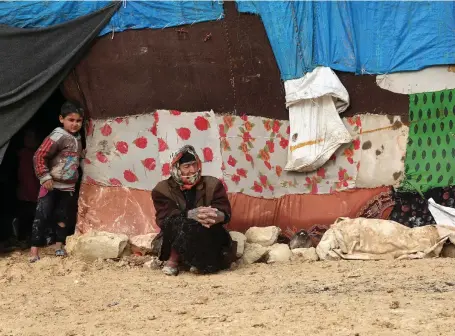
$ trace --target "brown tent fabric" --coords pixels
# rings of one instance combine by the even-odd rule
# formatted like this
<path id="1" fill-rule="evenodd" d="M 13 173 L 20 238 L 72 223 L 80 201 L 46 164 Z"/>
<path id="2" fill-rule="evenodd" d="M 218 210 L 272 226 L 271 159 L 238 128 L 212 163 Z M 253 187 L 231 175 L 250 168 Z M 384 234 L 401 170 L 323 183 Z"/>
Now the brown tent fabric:
<path id="1" fill-rule="evenodd" d="M 409 99 L 408 95 L 399 94 L 380 88 L 376 83 L 376 76 L 372 75 L 357 75 L 350 73 L 335 71 L 338 77 L 347 90 L 350 96 L 350 105 L 347 110 L 343 112 L 342 117 L 349 117 L 366 113 L 396 116 L 400 116 L 403 123 L 408 124 Z"/>
<path id="2" fill-rule="evenodd" d="M 381 193 L 389 191 L 389 187 L 370 189 L 357 189 L 326 195 L 290 195 L 277 199 L 267 199 L 257 198 L 241 194 L 229 194 L 233 215 L 227 229 L 245 232 L 250 226 L 264 226 L 275 225 L 280 227 L 285 235 L 289 236 L 301 229 L 309 230 L 316 225 L 328 228 L 339 217 L 355 217 L 359 210 L 373 198 Z M 106 231 L 126 234 L 130 236 L 159 231 L 154 219 L 155 215 L 150 192 L 125 188 L 96 186 L 83 183 L 81 187 L 79 201 L 79 212 L 77 228 L 82 233 L 92 230 Z"/>
<path id="3" fill-rule="evenodd" d="M 91 117 L 96 119 L 149 113 L 157 109 L 173 109 L 187 112 L 213 110 L 217 113 L 230 113 L 243 114 L 288 120 L 288 112 L 285 107 L 285 94 L 278 67 L 262 22 L 258 16 L 238 13 L 233 2 L 224 2 L 226 19 L 210 22 L 198 23 L 193 25 L 161 29 L 129 30 L 99 38 L 91 50 L 64 82 L 64 95 L 87 106 Z M 380 88 L 376 83 L 376 76 L 355 74 L 337 71 L 338 76 L 350 95 L 350 107 L 341 115 L 345 117 L 368 113 L 401 116 L 403 121 L 407 124 L 409 99 L 407 95 L 398 94 Z"/>
<path id="4" fill-rule="evenodd" d="M 103 118 L 148 113 L 156 109 L 172 109 L 191 112 L 196 111 L 213 110 L 218 113 L 234 112 L 239 115 L 245 114 L 280 119 L 289 119 L 285 106 L 284 91 L 278 67 L 261 20 L 257 16 L 238 13 L 234 2 L 224 2 L 226 19 L 210 22 L 198 23 L 193 25 L 162 29 L 130 30 L 99 38 L 89 53 L 79 64 L 65 82 L 65 95 L 69 98 L 78 100 L 82 104 L 86 102 L 91 118 Z"/>

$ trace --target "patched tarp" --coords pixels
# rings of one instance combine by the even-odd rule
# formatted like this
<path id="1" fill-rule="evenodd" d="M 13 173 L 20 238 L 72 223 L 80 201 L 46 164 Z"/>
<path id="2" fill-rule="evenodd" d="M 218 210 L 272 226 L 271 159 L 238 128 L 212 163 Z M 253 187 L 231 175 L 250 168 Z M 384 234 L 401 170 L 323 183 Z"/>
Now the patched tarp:
<path id="1" fill-rule="evenodd" d="M 380 74 L 392 72 L 421 69 L 427 66 L 455 63 L 455 2 L 451 1 L 271 1 L 237 1 L 239 11 L 260 15 L 263 21 L 284 80 L 299 78 L 319 65 L 327 66 L 333 69 L 364 74 Z"/>
<path id="2" fill-rule="evenodd" d="M 25 29 L 6 26 L 0 26 L 0 53 L 1 65 L 0 88 L 0 148 L 33 116 L 33 115 L 59 85 L 87 50 L 94 39 L 116 11 L 120 4 L 114 3 L 105 8 L 98 11 L 63 24 L 41 29 Z"/>
<path id="3" fill-rule="evenodd" d="M 129 1 L 123 1 L 122 6 L 100 33 L 102 35 L 113 32 L 119 32 L 128 29 L 161 28 L 190 24 L 205 21 L 217 20 L 223 18 L 223 6 L 221 1 Z M 113 1 L 0 1 L 0 24 L 23 28 L 33 28 L 50 26 L 66 22 L 99 10 L 113 3 Z"/>
<path id="4" fill-rule="evenodd" d="M 431 188 L 449 186 L 454 185 L 455 179 L 455 140 L 454 136 L 455 128 L 455 90 L 445 90 L 443 91 L 410 95 L 409 119 L 410 123 L 408 144 L 406 152 L 405 167 L 405 178 L 402 183 L 401 188 L 407 191 L 411 191 L 424 192 Z"/>

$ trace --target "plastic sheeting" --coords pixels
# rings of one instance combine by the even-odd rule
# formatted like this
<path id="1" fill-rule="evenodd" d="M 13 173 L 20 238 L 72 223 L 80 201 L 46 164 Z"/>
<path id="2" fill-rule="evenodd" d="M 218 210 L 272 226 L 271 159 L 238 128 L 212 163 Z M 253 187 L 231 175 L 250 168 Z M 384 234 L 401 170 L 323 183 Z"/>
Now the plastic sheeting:
<path id="1" fill-rule="evenodd" d="M 223 6 L 221 1 L 128 1 L 123 2 L 122 6 L 99 34 L 102 35 L 113 32 L 119 32 L 128 29 L 160 28 L 190 24 L 206 21 L 217 20 L 223 18 Z M 66 22 L 98 10 L 109 5 L 113 1 L 0 1 L 0 24 L 23 28 L 29 28 L 46 27 Z"/>
<path id="2" fill-rule="evenodd" d="M 44 28 L 30 29 L 17 28 L 3 25 L 0 26 L 0 55 L 1 63 L 0 90 L 0 146 L 4 145 L 19 129 L 23 127 L 56 89 L 89 48 L 101 29 L 108 22 L 119 6 L 119 3 L 112 3 L 105 8 L 62 24 Z"/>
<path id="3" fill-rule="evenodd" d="M 344 125 L 339 115 L 349 106 L 349 94 L 331 69 L 324 67 L 319 67 L 301 78 L 285 82 L 286 98 L 286 103 L 289 108 L 290 132 L 290 138 L 287 163 L 285 167 L 286 171 L 310 172 L 316 170 L 326 163 L 336 150 L 342 145 L 352 141 L 352 137 Z"/>
<path id="4" fill-rule="evenodd" d="M 438 225 L 445 225 L 455 227 L 455 209 L 453 208 L 443 206 L 438 204 L 431 198 L 428 201 L 428 208 L 432 215 L 435 221 Z"/>
<path id="5" fill-rule="evenodd" d="M 376 81 L 378 86 L 386 90 L 401 94 L 412 94 L 437 91 L 448 89 L 455 89 L 455 70 L 453 70 L 451 66 L 443 65 L 445 66 L 439 66 L 431 67 L 418 71 L 403 72 L 391 74 L 381 75 L 377 76 Z"/>
<path id="6" fill-rule="evenodd" d="M 9 144 L 9 141 L 7 142 L 1 147 L 0 148 L 0 164 L 2 163 L 4 156 Z"/>
<path id="7" fill-rule="evenodd" d="M 310 71 L 320 64 L 339 70 L 365 74 L 369 73 L 380 74 L 399 71 L 418 70 L 430 65 L 455 64 L 455 56 L 453 52 L 455 46 L 455 2 L 449 1 L 334 1 L 237 1 L 239 11 L 257 14 L 261 16 L 278 63 L 283 79 L 287 80 L 301 77 L 304 73 Z"/>
<path id="8" fill-rule="evenodd" d="M 389 188 L 378 188 L 374 189 L 359 189 L 340 192 L 329 195 L 290 195 L 277 199 L 266 199 L 248 196 L 238 193 L 232 193 L 228 194 L 232 208 L 232 219 L 228 226 L 229 230 L 245 232 L 250 227 L 275 225 L 280 227 L 285 235 L 290 236 L 302 229 L 309 231 L 313 228 L 327 228 L 339 217 L 354 217 L 359 210 L 370 200 L 381 193 L 389 191 Z M 122 187 L 109 187 L 90 185 L 83 183 L 80 191 L 77 230 L 83 233 L 93 230 L 121 233 L 131 236 L 159 231 L 155 221 L 155 212 L 150 192 Z"/>

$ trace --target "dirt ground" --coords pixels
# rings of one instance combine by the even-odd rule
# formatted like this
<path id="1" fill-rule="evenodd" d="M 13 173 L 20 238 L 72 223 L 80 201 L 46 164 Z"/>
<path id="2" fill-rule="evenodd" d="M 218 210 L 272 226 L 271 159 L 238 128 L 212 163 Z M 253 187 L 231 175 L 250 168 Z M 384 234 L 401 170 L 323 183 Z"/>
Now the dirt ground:
<path id="1" fill-rule="evenodd" d="M 69 258 L 61 260 L 48 255 L 36 264 L 28 265 L 26 253 L 16 253 L 0 256 L 0 335 L 192 335 L 449 335 L 454 335 L 455 301 L 455 259 L 436 259 L 405 261 L 358 262 L 354 261 L 308 263 L 296 261 L 283 265 L 257 264 L 210 276 L 200 276 L 184 273 L 176 277 L 166 277 L 158 270 L 127 266 L 117 262 L 99 261 L 89 264 Z"/>

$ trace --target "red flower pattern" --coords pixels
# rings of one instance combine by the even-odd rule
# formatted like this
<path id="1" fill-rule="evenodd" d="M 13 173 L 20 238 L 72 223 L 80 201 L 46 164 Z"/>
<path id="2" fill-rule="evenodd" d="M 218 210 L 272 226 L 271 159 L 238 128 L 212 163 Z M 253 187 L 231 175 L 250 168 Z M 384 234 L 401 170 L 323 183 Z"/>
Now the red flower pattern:
<path id="1" fill-rule="evenodd" d="M 110 125 L 106 124 L 99 130 L 101 130 L 101 134 L 104 136 L 108 136 L 111 135 L 112 131 L 112 129 Z"/>
<path id="2" fill-rule="evenodd" d="M 169 148 L 166 142 L 161 138 L 159 138 L 158 141 L 158 148 L 159 152 L 163 152 L 167 150 Z"/>
<path id="3" fill-rule="evenodd" d="M 202 150 L 203 151 L 204 161 L 207 162 L 212 162 L 214 157 L 212 149 L 208 147 L 207 147 Z"/>
<path id="4" fill-rule="evenodd" d="M 170 165 L 169 163 L 165 163 L 162 167 L 162 175 L 165 176 L 169 176 L 170 174 Z"/>
<path id="5" fill-rule="evenodd" d="M 97 152 L 96 155 L 97 160 L 102 163 L 104 163 L 108 162 L 108 158 L 101 152 Z"/>
<path id="6" fill-rule="evenodd" d="M 148 142 L 147 138 L 143 137 L 136 138 L 133 142 L 137 147 L 141 149 L 145 149 L 147 146 Z"/>
<path id="7" fill-rule="evenodd" d="M 238 184 L 240 181 L 240 176 L 235 174 L 233 175 L 232 175 L 231 179 L 234 183 Z"/>
<path id="8" fill-rule="evenodd" d="M 191 137 L 191 133 L 190 129 L 186 128 L 183 127 L 176 130 L 177 133 L 179 137 L 183 140 L 187 140 Z"/>
<path id="9" fill-rule="evenodd" d="M 226 181 L 222 180 L 227 189 L 230 182 L 239 188 L 249 180 L 262 167 L 263 171 L 255 182 L 253 177 L 251 191 L 257 194 L 265 193 L 263 197 L 268 197 L 270 192 L 275 193 L 276 185 L 282 188 L 296 188 L 305 185 L 309 193 L 314 193 L 341 190 L 351 187 L 355 179 L 355 169 L 360 166 L 356 154 L 362 145 L 359 137 L 354 138 L 350 145 L 345 145 L 330 158 L 330 163 L 312 174 L 304 174 L 291 180 L 280 164 L 284 164 L 283 160 L 277 161 L 277 157 L 283 158 L 283 150 L 287 150 L 289 143 L 288 136 L 290 132 L 290 126 L 284 121 L 255 117 L 226 115 L 221 118 L 218 127 L 221 151 L 224 159 L 221 163 L 221 169 L 229 177 L 227 186 Z M 177 135 L 183 140 L 189 140 L 194 135 L 209 129 L 212 119 L 207 118 L 207 113 L 193 118 L 194 124 L 189 128 L 183 127 L 176 129 Z M 102 163 L 106 163 L 119 157 L 118 153 L 124 155 L 128 155 L 130 151 L 127 141 L 117 141 L 112 146 L 116 149 L 117 155 L 107 157 L 102 151 L 94 153 L 97 160 Z M 124 127 L 128 122 L 128 118 L 114 118 L 112 125 L 105 121 L 97 135 L 110 136 L 115 132 L 117 140 L 119 135 L 117 127 Z M 196 150 L 202 154 L 204 164 L 214 162 L 214 153 L 211 147 L 200 147 Z M 156 171 L 158 166 L 158 158 L 139 158 L 146 171 Z M 139 172 L 137 176 L 133 167 L 124 171 L 123 176 L 126 182 L 135 183 L 139 181 L 138 176 L 144 176 Z M 139 137 L 132 142 L 139 148 L 146 149 L 151 137 L 150 133 L 149 136 Z M 161 112 L 155 112 L 153 126 L 148 130 L 155 136 L 159 136 L 158 123 Z M 159 152 L 164 152 L 170 149 L 164 138 L 157 138 Z M 169 164 L 160 162 L 159 166 L 163 177 L 170 174 Z M 348 122 L 353 128 L 361 126 L 361 118 L 349 118 Z M 109 178 L 105 183 L 115 186 L 122 186 L 122 182 L 114 178 Z M 93 134 L 94 124 L 90 119 L 86 125 L 88 137 L 91 129 Z M 249 175 L 244 162 L 249 162 L 253 168 Z M 177 117 L 183 114 L 178 111 L 170 111 L 170 115 Z M 334 182 L 334 168 L 338 169 L 337 178 Z M 93 176 L 84 176 L 85 181 L 93 180 Z M 265 166 L 259 165 L 255 168 L 258 159 L 263 162 Z M 234 142 L 235 135 L 240 137 L 240 142 Z M 264 127 L 259 129 L 254 125 L 258 123 Z M 91 164 L 87 158 L 84 163 Z M 351 169 L 347 164 L 356 166 Z M 109 166 L 115 165 L 113 160 Z M 275 181 L 273 185 L 268 181 Z M 284 193 L 281 188 L 278 192 Z M 239 192 L 244 192 L 242 187 Z"/>
<path id="10" fill-rule="evenodd" d="M 144 160 L 142 160 L 143 167 L 144 166 L 147 170 L 151 171 L 155 170 L 156 166 L 156 160 L 153 158 L 148 158 Z"/>
<path id="11" fill-rule="evenodd" d="M 120 182 L 118 179 L 114 178 L 110 178 L 109 181 L 109 183 L 113 186 L 122 186 L 121 180 Z"/>
<path id="12" fill-rule="evenodd" d="M 245 178 L 247 178 L 247 171 L 245 169 L 241 168 L 240 168 L 238 169 L 237 170 L 237 174 L 242 177 Z"/>
<path id="13" fill-rule="evenodd" d="M 128 145 L 127 143 L 123 141 L 120 141 L 116 143 L 115 146 L 118 152 L 120 152 L 122 154 L 127 154 L 128 152 Z"/>
<path id="14" fill-rule="evenodd" d="M 230 155 L 228 160 L 227 162 L 230 166 L 235 167 L 237 163 L 237 160 L 233 157 L 231 156 L 233 155 Z"/>
<path id="15" fill-rule="evenodd" d="M 288 139 L 287 139 L 283 137 L 281 137 L 280 143 L 279 143 L 281 148 L 286 149 L 287 149 L 289 143 Z"/>
<path id="16" fill-rule="evenodd" d="M 199 116 L 195 118 L 194 124 L 196 128 L 200 131 L 204 131 L 208 129 L 210 127 L 210 123 L 209 122 L 205 117 Z"/>
<path id="17" fill-rule="evenodd" d="M 125 170 L 123 175 L 124 175 L 125 180 L 131 183 L 137 182 L 138 180 L 137 176 L 130 170 Z"/>

